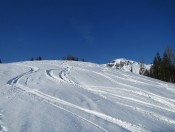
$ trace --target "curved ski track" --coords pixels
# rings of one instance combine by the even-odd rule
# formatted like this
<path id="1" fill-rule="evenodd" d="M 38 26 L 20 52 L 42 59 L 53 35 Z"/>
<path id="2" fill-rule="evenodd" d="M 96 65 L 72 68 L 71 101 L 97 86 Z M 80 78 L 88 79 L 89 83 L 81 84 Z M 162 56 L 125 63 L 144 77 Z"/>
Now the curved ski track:
<path id="1" fill-rule="evenodd" d="M 106 96 L 104 95 L 108 95 L 123 99 L 131 101 L 133 101 L 142 105 L 147 105 L 147 107 L 154 108 L 156 108 L 168 111 L 174 113 L 175 111 L 175 100 L 166 98 L 155 94 L 144 90 L 142 90 L 136 87 L 127 85 L 128 84 L 124 84 L 117 82 L 108 76 L 108 74 L 98 72 L 80 68 L 74 66 L 74 68 L 79 70 L 96 73 L 97 74 L 103 77 L 104 77 L 112 82 L 120 85 L 123 86 L 136 89 L 137 90 L 131 90 L 124 88 L 105 87 L 101 86 L 100 87 L 96 86 L 83 86 L 78 84 L 73 81 L 66 81 L 70 83 L 71 82 L 72 84 L 91 92 L 108 100 Z M 164 121 L 167 123 L 174 124 L 175 126 L 175 120 L 172 119 L 162 115 L 158 114 L 157 113 L 145 110 L 138 107 L 132 107 L 132 106 L 117 102 L 116 103 L 133 109 L 141 113 L 145 114 L 145 116 L 149 116 L 149 117 Z M 163 107 L 147 102 L 142 101 L 138 99 L 128 98 L 130 97 L 124 97 L 118 94 L 114 94 L 116 91 L 116 89 L 120 91 L 130 92 L 130 93 L 146 97 L 147 98 L 149 98 L 155 101 L 155 102 L 159 102 L 161 104 L 168 104 L 167 106 Z M 63 76 L 59 78 L 66 78 L 66 71 L 61 71 L 64 72 Z M 158 86 L 162 86 L 161 82 L 159 85 L 159 83 L 157 84 Z M 69 80 L 68 78 L 66 79 L 64 79 L 64 81 Z M 137 81 L 138 83 L 142 83 L 143 82 Z M 54 78 L 56 76 L 52 74 Z M 112 90 L 110 90 L 110 88 L 114 89 Z M 148 80 L 151 82 L 153 81 Z M 123 78 L 122 78 L 123 80 L 125 79 Z M 129 80 L 130 82 L 130 79 Z M 167 108 L 168 107 L 170 108 Z"/>
<path id="2" fill-rule="evenodd" d="M 74 105 L 63 100 L 51 96 L 34 89 L 31 89 L 28 87 L 20 84 L 19 82 L 22 77 L 26 77 L 25 76 L 33 73 L 39 71 L 39 68 L 34 67 L 30 67 L 30 70 L 26 72 L 21 74 L 14 78 L 8 81 L 7 84 L 12 86 L 13 87 L 18 88 L 24 91 L 25 92 L 29 93 L 41 98 L 46 102 L 50 104 L 71 114 L 72 114 L 77 117 L 95 126 L 103 131 L 107 132 L 107 130 L 106 129 L 83 117 L 64 108 L 64 107 L 58 106 L 60 105 L 56 103 L 58 103 L 62 104 L 64 106 L 64 105 L 69 106 L 74 106 Z M 51 70 L 46 70 L 48 74 L 51 78 L 55 80 L 56 78 L 53 77 L 51 73 L 50 75 L 50 71 L 53 71 Z M 78 107 L 77 105 L 77 108 L 81 108 L 82 107 Z M 28 65 L 27 67 L 29 67 Z M 75 107 L 76 108 L 76 104 Z M 70 105 L 67 105 L 68 104 Z"/>
<path id="3" fill-rule="evenodd" d="M 117 82 L 108 75 L 108 73 L 104 72 L 98 72 L 80 68 L 75 66 L 73 66 L 74 69 L 71 69 L 70 66 L 62 64 L 62 67 L 58 66 L 58 68 L 62 70 L 56 75 L 53 73 L 59 69 L 47 69 L 45 71 L 45 75 L 51 79 L 58 83 L 68 83 L 68 84 L 77 86 L 77 87 L 91 92 L 96 95 L 101 97 L 106 100 L 111 101 L 108 97 L 108 96 L 112 96 L 117 98 L 135 102 L 135 103 L 139 103 L 141 105 L 146 105 L 147 107 L 160 109 L 174 113 L 175 111 L 175 100 L 160 96 L 142 89 L 132 86 L 118 82 Z M 129 122 L 124 121 L 100 112 L 84 108 L 74 104 L 68 102 L 57 97 L 52 96 L 35 89 L 30 88 L 30 87 L 25 86 L 22 84 L 20 84 L 20 79 L 28 75 L 32 76 L 32 73 L 37 72 L 41 69 L 31 66 L 25 65 L 23 66 L 30 67 L 30 70 L 22 74 L 21 74 L 10 80 L 6 83 L 13 87 L 18 88 L 26 92 L 34 95 L 42 99 L 46 102 L 73 115 L 78 118 L 87 122 L 95 126 L 101 130 L 104 131 L 108 131 L 108 130 L 90 120 L 87 119 L 80 114 L 78 114 L 75 112 L 70 111 L 68 108 L 74 109 L 78 110 L 87 114 L 93 115 L 96 117 L 114 124 L 129 131 L 135 132 L 150 131 L 142 126 L 140 126 L 136 125 Z M 70 71 L 76 69 L 74 70 L 80 70 L 88 72 L 92 72 L 99 75 L 116 84 L 122 87 L 122 88 L 113 87 L 93 86 L 88 86 L 80 85 L 74 81 L 69 78 L 70 74 Z M 160 120 L 161 120 L 167 123 L 174 124 L 175 126 L 175 120 L 171 119 L 167 117 L 151 111 L 145 110 L 141 108 L 132 106 L 118 102 L 114 102 L 116 103 L 124 106 L 139 112 L 146 116 Z M 136 98 L 125 97 L 116 93 L 116 89 L 118 91 L 124 92 L 123 91 L 134 94 L 135 95 L 141 97 L 143 97 L 143 100 L 135 99 Z M 160 103 L 158 104 L 157 105 L 154 103 L 146 102 L 145 103 L 144 98 L 149 98 L 154 101 Z M 164 87 L 166 85 L 158 84 L 160 83 L 156 84 L 156 85 Z M 160 106 L 159 104 L 167 104 L 163 106 L 165 107 Z M 119 78 L 124 80 L 127 78 L 123 78 L 121 77 Z M 139 81 L 136 83 L 144 83 Z M 133 80 L 129 79 L 131 80 L 127 80 L 132 82 Z M 171 89 L 172 92 L 175 92 L 175 91 Z"/>
<path id="4" fill-rule="evenodd" d="M 65 106 L 71 107 L 78 110 L 82 111 L 86 113 L 91 114 L 97 117 L 112 123 L 117 125 L 127 130 L 132 131 L 149 131 L 145 129 L 130 123 L 123 121 L 120 120 L 105 114 L 95 111 L 86 109 L 76 105 L 72 104 L 68 102 L 55 97 L 51 96 L 39 91 L 34 89 L 30 89 L 29 87 L 24 86 L 19 83 L 19 80 L 26 75 L 28 75 L 38 71 L 39 69 L 31 67 L 31 69 L 29 71 L 22 74 L 8 81 L 8 84 L 14 87 L 19 88 L 24 91 L 31 94 L 36 95 L 36 96 L 41 98 L 53 105 L 66 111 L 70 113 L 71 113 L 77 117 L 78 117 L 97 127 L 103 131 L 107 131 L 106 129 L 96 124 L 89 120 L 84 118 L 81 116 L 71 112 L 70 111 L 65 109 L 65 108 L 59 106 L 60 103 L 61 104 Z M 63 81 L 65 77 L 64 77 L 66 70 L 65 71 L 63 70 L 60 75 L 60 77 Z M 67 80 L 68 79 L 64 80 L 67 81 Z M 58 102 L 59 104 L 57 104 Z"/>
<path id="5" fill-rule="evenodd" d="M 137 90 L 133 91 L 135 90 L 131 90 L 124 88 L 117 88 L 112 87 L 113 90 L 110 90 L 110 87 L 106 87 L 100 86 L 101 87 L 95 86 L 83 86 L 78 84 L 72 81 L 68 81 L 68 82 L 72 82 L 74 83 L 71 84 L 76 85 L 81 88 L 85 89 L 92 92 L 93 93 L 99 96 L 101 96 L 101 94 L 103 94 L 102 97 L 106 99 L 108 98 L 104 95 L 110 95 L 119 98 L 131 101 L 133 101 L 142 105 L 147 105 L 148 107 L 161 109 L 164 110 L 174 113 L 175 111 L 175 100 L 166 98 L 155 94 L 144 90 L 140 90 L 139 88 L 131 86 L 117 82 L 108 76 L 107 74 L 94 71 L 89 71 L 91 70 L 84 69 L 77 67 L 74 66 L 75 69 L 81 70 L 89 72 L 92 72 L 97 74 L 113 82 L 114 83 L 121 84 L 119 85 L 127 87 L 129 88 L 133 88 Z M 146 115 L 144 116 L 150 116 L 151 118 L 155 118 L 159 120 L 166 121 L 164 122 L 170 123 L 175 125 L 175 120 L 172 119 L 156 113 L 154 112 L 149 111 L 139 108 L 134 107 L 117 102 L 115 103 L 117 103 L 133 109 L 144 114 Z M 120 91 L 130 92 L 130 93 L 146 97 L 147 98 L 149 98 L 155 101 L 165 105 L 165 107 L 160 107 L 162 106 L 157 105 L 147 102 L 142 101 L 140 100 L 127 97 L 124 97 L 118 94 L 113 94 L 116 93 L 116 89 Z M 162 86 L 161 82 L 160 84 L 158 83 L 160 87 L 160 85 Z M 66 73 L 65 73 L 62 75 L 66 75 Z M 143 82 L 137 81 L 138 82 L 142 83 Z M 68 80 L 70 79 L 66 79 L 64 80 Z M 122 79 L 124 79 L 123 77 Z M 65 76 L 64 77 L 65 79 Z"/>
<path id="6" fill-rule="evenodd" d="M 118 88 L 115 87 L 116 89 L 120 91 L 121 89 L 121 91 L 125 90 L 127 92 L 131 92 L 131 93 L 139 95 L 150 98 L 155 101 L 160 103 L 161 104 L 166 104 L 168 105 L 164 108 L 158 106 L 152 105 L 154 106 L 158 108 L 160 108 L 170 111 L 174 112 L 175 110 L 175 100 L 160 96 L 150 92 L 143 90 L 140 89 L 134 86 L 132 86 L 118 82 L 117 82 L 113 79 L 104 73 L 97 72 L 95 71 L 91 71 L 86 69 L 82 69 L 78 67 L 74 67 L 77 68 L 79 70 L 83 70 L 88 72 L 92 72 L 101 76 L 107 79 L 112 82 L 121 86 L 123 86 L 122 88 Z M 113 93 L 117 92 L 116 91 L 108 92 L 108 88 L 107 90 L 106 88 L 107 91 L 99 90 L 97 90 L 98 93 L 103 92 L 101 93 L 105 92 L 107 94 L 114 95 L 114 96 L 118 96 L 119 95 L 115 95 Z M 147 104 L 149 105 L 149 103 L 143 102 L 139 100 L 138 101 L 140 103 Z M 124 87 L 128 87 L 130 89 L 135 89 L 133 90 L 129 90 L 125 88 L 123 88 Z M 132 101 L 136 101 L 138 100 L 131 99 Z M 94 89 L 87 89 L 89 90 L 93 90 L 94 92 Z M 172 109 L 167 109 L 167 107 L 169 107 Z M 83 86 L 81 87 L 85 87 L 87 86 Z M 111 92 L 112 94 L 110 94 Z M 122 97 L 121 95 L 120 97 Z M 151 105 L 153 104 L 150 104 Z"/>

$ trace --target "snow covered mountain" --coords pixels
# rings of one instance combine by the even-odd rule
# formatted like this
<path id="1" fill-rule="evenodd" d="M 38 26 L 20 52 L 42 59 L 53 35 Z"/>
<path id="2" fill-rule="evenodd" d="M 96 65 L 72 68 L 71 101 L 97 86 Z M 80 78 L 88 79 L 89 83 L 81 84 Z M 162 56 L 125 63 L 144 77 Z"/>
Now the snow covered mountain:
<path id="1" fill-rule="evenodd" d="M 131 72 L 132 71 L 134 73 L 139 74 L 140 67 L 141 63 L 135 61 L 129 60 L 122 58 L 118 59 L 116 59 L 111 61 L 111 62 L 106 64 L 106 66 L 108 66 L 116 69 L 120 69 L 124 71 Z M 145 69 L 149 70 L 151 66 L 151 65 L 144 64 L 144 69 L 147 70 Z"/>
<path id="2" fill-rule="evenodd" d="M 99 65 L 85 62 L 61 61 L 32 61 L 30 62 L 23 62 L 4 64 L 0 64 L 0 131 L 4 132 L 8 131 L 12 132 L 55 132 L 59 131 L 70 132 L 88 131 L 92 132 L 105 131 L 115 132 L 122 131 L 143 132 L 152 131 L 175 131 L 175 85 L 150 78 L 144 76 L 110 68 L 103 65 Z"/>

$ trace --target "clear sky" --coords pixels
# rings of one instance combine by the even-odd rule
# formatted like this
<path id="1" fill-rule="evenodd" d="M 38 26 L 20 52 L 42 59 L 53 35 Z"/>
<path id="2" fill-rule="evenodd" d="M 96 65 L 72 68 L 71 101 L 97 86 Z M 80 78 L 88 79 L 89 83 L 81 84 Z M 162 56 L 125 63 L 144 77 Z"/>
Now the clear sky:
<path id="1" fill-rule="evenodd" d="M 72 0 L 62 0 L 63 2 L 56 0 L 41 1 L 37 0 L 0 0 L 0 57 L 3 62 L 10 62 L 28 60 L 32 57 L 42 56 L 45 59 L 61 59 L 69 54 L 81 58 L 83 58 L 88 61 L 98 63 L 106 63 L 116 58 L 125 58 L 138 61 L 143 57 L 146 63 L 151 63 L 151 62 L 157 51 L 158 51 L 162 54 L 164 50 L 167 46 L 171 47 L 175 52 L 175 0 L 95 0 L 78 0 L 80 1 Z"/>

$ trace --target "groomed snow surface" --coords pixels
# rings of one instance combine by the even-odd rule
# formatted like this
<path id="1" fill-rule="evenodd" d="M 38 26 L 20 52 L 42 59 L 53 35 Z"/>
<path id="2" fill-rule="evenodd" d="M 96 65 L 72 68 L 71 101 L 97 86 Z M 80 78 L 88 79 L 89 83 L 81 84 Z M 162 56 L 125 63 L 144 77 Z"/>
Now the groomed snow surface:
<path id="1" fill-rule="evenodd" d="M 175 131 L 175 85 L 132 73 L 110 68 L 103 65 L 99 65 L 91 63 L 66 61 L 32 61 L 30 62 L 20 62 L 0 65 L 0 131 L 4 132 L 8 131 L 13 132 L 73 132 L 86 131 L 90 132 L 107 131 L 131 131 L 135 132 L 150 131 L 167 131 Z"/>

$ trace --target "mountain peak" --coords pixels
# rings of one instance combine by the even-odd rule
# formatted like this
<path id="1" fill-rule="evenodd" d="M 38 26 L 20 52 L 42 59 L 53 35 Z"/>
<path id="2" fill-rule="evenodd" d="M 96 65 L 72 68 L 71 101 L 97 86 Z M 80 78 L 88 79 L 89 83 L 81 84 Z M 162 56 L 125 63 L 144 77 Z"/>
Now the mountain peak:
<path id="1" fill-rule="evenodd" d="M 119 59 L 115 59 L 106 64 L 106 66 L 113 67 L 111 68 L 121 69 L 121 70 L 130 72 L 132 71 L 134 73 L 139 74 L 140 68 L 141 63 L 136 61 L 125 59 L 127 58 L 117 58 Z M 144 64 L 144 68 L 148 70 L 150 69 L 150 65 Z"/>

